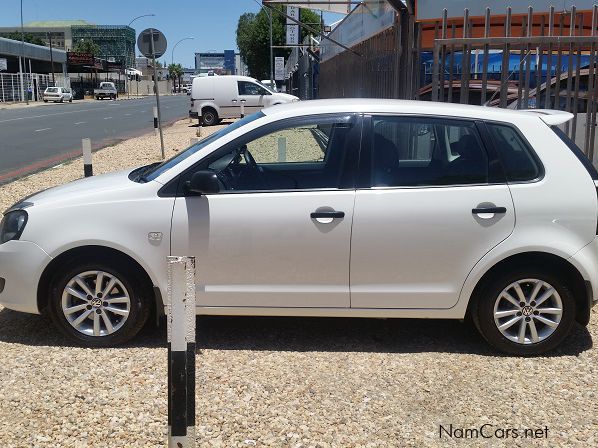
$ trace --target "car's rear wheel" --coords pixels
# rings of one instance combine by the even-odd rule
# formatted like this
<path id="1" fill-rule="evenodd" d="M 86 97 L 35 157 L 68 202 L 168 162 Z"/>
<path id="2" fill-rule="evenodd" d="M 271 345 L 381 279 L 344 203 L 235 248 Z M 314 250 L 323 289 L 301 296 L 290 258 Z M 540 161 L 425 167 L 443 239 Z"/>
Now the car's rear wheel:
<path id="1" fill-rule="evenodd" d="M 545 272 L 529 268 L 522 268 L 497 277 L 481 290 L 472 310 L 474 321 L 483 337 L 494 347 L 504 352 L 517 355 L 536 355 L 554 349 L 568 334 L 574 322 L 575 316 L 575 300 L 567 283 L 560 275 L 552 272 Z"/>
<path id="2" fill-rule="evenodd" d="M 79 262 L 64 268 L 55 275 L 51 285 L 49 309 L 53 321 L 62 332 L 81 345 L 102 347 L 122 344 L 135 336 L 147 320 L 150 311 L 149 288 L 138 280 L 140 275 L 122 263 L 109 264 L 104 262 Z"/>
<path id="3" fill-rule="evenodd" d="M 203 110 L 202 115 L 202 119 L 203 125 L 208 126 L 212 126 L 217 124 L 219 119 L 217 114 L 215 110 L 210 108 L 207 108 Z"/>

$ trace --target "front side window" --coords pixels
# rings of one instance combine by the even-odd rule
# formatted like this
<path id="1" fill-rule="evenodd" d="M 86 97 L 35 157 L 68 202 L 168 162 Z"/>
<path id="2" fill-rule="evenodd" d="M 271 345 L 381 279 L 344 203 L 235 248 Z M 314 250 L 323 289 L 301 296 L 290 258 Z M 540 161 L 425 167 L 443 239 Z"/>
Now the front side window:
<path id="1" fill-rule="evenodd" d="M 254 83 L 246 81 L 238 81 L 238 87 L 239 95 L 251 95 L 256 96 L 267 95 L 270 93 L 266 89 Z"/>
<path id="2" fill-rule="evenodd" d="M 475 124 L 469 121 L 451 120 L 436 118 L 386 117 L 372 117 L 372 153 L 371 172 L 372 186 L 377 187 L 395 186 L 400 187 L 477 184 L 486 184 L 489 180 L 489 163 L 487 154 Z"/>
<path id="3" fill-rule="evenodd" d="M 282 190 L 335 189 L 343 187 L 343 177 L 348 137 L 354 125 L 348 117 L 336 119 L 321 119 L 305 120 L 302 124 L 292 125 L 231 145 L 207 161 L 200 169 L 207 169 L 217 174 L 222 192 L 236 192 Z"/>

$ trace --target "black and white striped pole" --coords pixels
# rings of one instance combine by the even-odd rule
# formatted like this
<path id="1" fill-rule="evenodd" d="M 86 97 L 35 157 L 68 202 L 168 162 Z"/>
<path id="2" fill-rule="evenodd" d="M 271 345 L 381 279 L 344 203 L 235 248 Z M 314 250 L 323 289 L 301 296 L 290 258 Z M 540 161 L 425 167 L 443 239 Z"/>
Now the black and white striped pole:
<path id="1" fill-rule="evenodd" d="M 245 99 L 241 99 L 240 101 L 241 105 L 241 118 L 244 118 L 245 116 L 245 105 L 246 101 Z"/>
<path id="2" fill-rule="evenodd" d="M 89 177 L 93 176 L 92 160 L 91 141 L 89 138 L 83 138 L 82 141 L 82 147 L 84 167 L 84 176 Z"/>
<path id="3" fill-rule="evenodd" d="M 195 446 L 195 303 L 195 257 L 168 256 L 168 290 L 166 307 L 168 343 L 168 448 L 187 448 Z"/>

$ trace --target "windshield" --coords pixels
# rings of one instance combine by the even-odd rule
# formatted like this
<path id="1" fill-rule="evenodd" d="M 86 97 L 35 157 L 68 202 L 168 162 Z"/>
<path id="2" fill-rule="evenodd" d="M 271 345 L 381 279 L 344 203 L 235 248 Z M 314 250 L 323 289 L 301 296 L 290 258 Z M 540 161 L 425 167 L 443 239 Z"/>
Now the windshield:
<path id="1" fill-rule="evenodd" d="M 214 141 L 247 124 L 265 116 L 262 112 L 257 112 L 233 123 L 213 133 L 170 159 L 163 162 L 144 174 L 143 181 L 150 181 L 155 179 L 168 170 L 197 152 L 205 147 Z"/>
<path id="2" fill-rule="evenodd" d="M 54 93 L 58 92 L 58 88 L 47 88 L 46 91 L 50 93 Z"/>
<path id="3" fill-rule="evenodd" d="M 255 80 L 259 85 L 263 87 L 268 91 L 271 93 L 275 93 L 272 88 L 258 80 Z"/>

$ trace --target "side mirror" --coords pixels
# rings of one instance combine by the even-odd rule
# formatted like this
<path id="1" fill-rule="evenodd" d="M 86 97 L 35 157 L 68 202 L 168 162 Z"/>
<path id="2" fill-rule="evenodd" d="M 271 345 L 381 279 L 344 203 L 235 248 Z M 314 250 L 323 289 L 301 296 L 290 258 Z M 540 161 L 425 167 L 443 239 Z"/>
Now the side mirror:
<path id="1" fill-rule="evenodd" d="M 194 173 L 189 181 L 186 182 L 185 186 L 187 191 L 198 194 L 214 194 L 220 192 L 220 185 L 217 176 L 214 172 L 210 171 L 199 171 Z"/>

